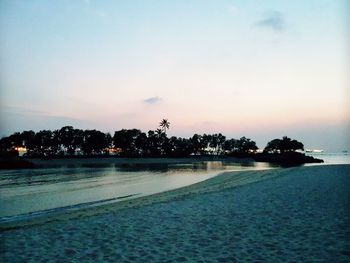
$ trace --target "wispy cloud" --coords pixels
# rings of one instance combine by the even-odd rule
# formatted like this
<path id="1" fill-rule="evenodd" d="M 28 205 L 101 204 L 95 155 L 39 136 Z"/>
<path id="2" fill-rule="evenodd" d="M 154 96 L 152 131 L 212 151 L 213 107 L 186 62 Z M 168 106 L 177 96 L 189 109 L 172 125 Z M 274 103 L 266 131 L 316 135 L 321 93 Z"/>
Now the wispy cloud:
<path id="1" fill-rule="evenodd" d="M 285 18 L 283 14 L 277 11 L 274 11 L 267 14 L 260 20 L 255 23 L 255 26 L 259 27 L 266 28 L 270 29 L 276 32 L 283 32 L 286 28 Z"/>
<path id="2" fill-rule="evenodd" d="M 158 97 L 152 97 L 148 98 L 142 101 L 145 103 L 150 104 L 152 105 L 157 104 L 161 102 L 162 102 L 162 98 Z"/>

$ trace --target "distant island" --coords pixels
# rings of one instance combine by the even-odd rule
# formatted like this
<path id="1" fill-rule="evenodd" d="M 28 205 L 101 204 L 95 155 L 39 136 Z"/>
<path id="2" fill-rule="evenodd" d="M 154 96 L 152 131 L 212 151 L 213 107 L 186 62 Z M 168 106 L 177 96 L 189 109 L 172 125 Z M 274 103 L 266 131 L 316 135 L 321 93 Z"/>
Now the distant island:
<path id="1" fill-rule="evenodd" d="M 120 157 L 137 158 L 154 157 L 177 158 L 203 156 L 214 156 L 244 158 L 250 158 L 256 161 L 284 164 L 298 164 L 320 162 L 324 161 L 303 154 L 304 147 L 302 143 L 286 136 L 281 139 L 272 139 L 266 146 L 263 151 L 258 152 L 258 148 L 255 141 L 245 137 L 238 139 L 228 139 L 220 133 L 216 134 L 194 134 L 191 138 L 167 137 L 166 131 L 171 127 L 168 119 L 162 119 L 157 130 L 151 130 L 146 133 L 138 129 L 124 129 L 116 131 L 113 135 L 96 130 L 86 130 L 76 129 L 71 126 L 65 126 L 58 130 L 42 130 L 38 132 L 31 131 L 16 132 L 9 136 L 0 139 L 0 153 L 1 159 L 0 168 L 21 168 L 34 167 L 27 160 L 33 158 L 75 158 L 98 157 Z"/>

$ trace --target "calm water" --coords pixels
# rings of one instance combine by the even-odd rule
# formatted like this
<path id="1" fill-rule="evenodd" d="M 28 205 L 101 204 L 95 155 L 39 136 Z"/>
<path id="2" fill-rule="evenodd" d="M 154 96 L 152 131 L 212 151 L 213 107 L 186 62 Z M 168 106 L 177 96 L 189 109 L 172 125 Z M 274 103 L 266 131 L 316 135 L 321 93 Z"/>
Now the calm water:
<path id="1" fill-rule="evenodd" d="M 350 153 L 307 153 L 307 155 L 312 156 L 316 158 L 324 160 L 324 165 L 337 164 L 350 164 Z M 316 165 L 314 164 L 307 164 L 310 165 Z"/>
<path id="2" fill-rule="evenodd" d="M 99 205 L 156 193 L 181 187 L 208 179 L 224 171 L 235 171 L 269 169 L 273 167 L 266 163 L 257 163 L 253 162 L 243 163 L 236 163 L 216 161 L 209 161 L 205 162 L 198 162 L 178 164 L 123 164 L 113 164 L 93 167 L 79 166 L 65 166 L 53 168 L 20 170 L 0 170 L 0 221 L 25 219 L 30 216 L 42 216 L 48 213 Z M 325 160 L 325 164 L 350 164 L 350 154 L 313 154 L 312 156 Z"/>
<path id="3" fill-rule="evenodd" d="M 181 187 L 205 180 L 216 175 L 221 172 L 226 171 L 257 170 L 271 168 L 267 163 L 227 163 L 214 161 L 185 164 L 136 164 L 120 165 L 110 164 L 109 166 L 87 167 L 80 166 L 39 169 L 19 170 L 7 170 L 0 171 L 0 221 L 23 219 L 30 216 L 41 216 L 45 214 L 64 210 L 68 210 L 114 202 L 127 198 L 132 198 L 160 192 Z"/>

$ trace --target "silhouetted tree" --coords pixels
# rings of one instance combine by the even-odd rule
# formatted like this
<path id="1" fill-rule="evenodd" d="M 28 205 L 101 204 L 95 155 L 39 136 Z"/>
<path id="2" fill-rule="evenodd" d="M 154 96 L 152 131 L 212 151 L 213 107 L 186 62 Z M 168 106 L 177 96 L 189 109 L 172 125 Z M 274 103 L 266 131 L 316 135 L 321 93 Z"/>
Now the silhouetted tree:
<path id="1" fill-rule="evenodd" d="M 146 133 L 139 131 L 135 139 L 135 147 L 137 150 L 139 155 L 145 155 L 147 151 L 147 138 L 148 140 Z"/>
<path id="2" fill-rule="evenodd" d="M 241 137 L 240 139 L 236 141 L 236 144 L 237 152 L 241 153 L 245 153 L 254 152 L 259 148 L 256 146 L 256 142 L 251 140 L 251 139 L 245 137 Z"/>
<path id="3" fill-rule="evenodd" d="M 197 155 L 198 154 L 202 154 L 204 151 L 207 145 L 205 143 L 203 139 L 203 136 L 196 134 L 194 134 L 189 140 L 190 145 L 191 147 L 191 151 L 192 153 Z"/>
<path id="4" fill-rule="evenodd" d="M 163 128 L 165 135 L 166 133 L 166 129 L 169 129 L 170 125 L 170 123 L 167 119 L 163 119 L 160 123 L 159 125 L 162 129 Z"/>
<path id="5" fill-rule="evenodd" d="M 188 139 L 173 136 L 169 139 L 166 135 L 166 131 L 169 127 L 169 123 L 165 118 L 161 123 L 162 129 L 150 130 L 147 134 L 137 129 L 123 129 L 115 132 L 113 137 L 108 133 L 104 133 L 97 130 L 85 130 L 75 129 L 71 126 L 65 126 L 58 130 L 42 130 L 36 133 L 32 131 L 15 132 L 9 136 L 0 139 L 0 151 L 5 153 L 12 151 L 17 147 L 22 146 L 27 147 L 27 156 L 40 157 L 66 155 L 74 155 L 78 152 L 82 151 L 85 155 L 95 155 L 109 152 L 109 147 L 113 146 L 122 150 L 121 156 L 175 156 L 179 157 L 188 156 L 192 154 L 226 154 L 236 156 L 245 156 L 257 150 L 256 143 L 250 139 L 245 137 L 238 139 L 232 139 L 226 140 L 226 137 L 220 133 L 216 134 L 205 134 L 201 135 L 195 134 Z M 277 153 L 293 152 L 297 150 L 303 150 L 303 145 L 300 141 L 293 140 L 285 136 L 281 139 L 275 139 L 269 142 L 265 148 L 264 152 Z"/>
<path id="6" fill-rule="evenodd" d="M 279 139 L 274 139 L 269 142 L 268 142 L 266 147 L 264 148 L 264 152 L 271 153 L 279 153 L 280 151 L 280 144 L 281 140 Z"/>
<path id="7" fill-rule="evenodd" d="M 48 130 L 42 130 L 35 134 L 35 140 L 34 138 L 35 144 L 34 155 L 36 155 L 46 157 L 56 155 L 58 151 L 59 145 L 59 141 L 58 143 L 57 137 L 54 137 L 54 133 L 52 131 Z"/>
<path id="8" fill-rule="evenodd" d="M 111 137 L 102 132 L 95 130 L 85 130 L 84 133 L 84 141 L 82 145 L 82 149 L 84 153 L 85 154 L 89 155 L 93 154 L 94 155 L 103 153 L 110 145 L 111 141 Z"/>
<path id="9" fill-rule="evenodd" d="M 294 152 L 297 150 L 304 150 L 304 147 L 302 143 L 296 140 L 293 140 L 289 138 L 286 136 L 285 136 L 281 139 L 275 139 L 269 142 L 268 143 L 264 150 L 264 152 L 273 153 L 280 153 L 282 154 L 286 152 Z"/>
<path id="10" fill-rule="evenodd" d="M 71 126 L 66 126 L 57 131 L 57 136 L 60 143 L 63 147 L 65 152 L 69 155 L 74 155 L 76 147 L 74 140 L 75 131 L 73 127 Z"/>
<path id="11" fill-rule="evenodd" d="M 226 140 L 226 137 L 220 133 L 219 134 L 215 134 L 216 140 L 216 145 L 217 143 L 216 150 L 216 154 L 222 154 L 223 152 L 223 147 Z"/>
<path id="12" fill-rule="evenodd" d="M 224 143 L 223 148 L 224 152 L 229 154 L 230 153 L 237 152 L 238 150 L 237 144 L 237 140 L 235 139 L 229 139 L 231 140 L 226 140 Z"/>
<path id="13" fill-rule="evenodd" d="M 12 146 L 11 142 L 9 137 L 4 137 L 0 139 L 0 148 L 1 152 L 6 152 L 10 150 Z"/>
<path id="14" fill-rule="evenodd" d="M 23 141 L 24 147 L 26 148 L 27 152 L 27 153 L 25 154 L 30 155 L 34 152 L 35 146 L 35 132 L 31 130 L 29 131 L 23 131 L 21 134 Z"/>
<path id="15" fill-rule="evenodd" d="M 122 155 L 133 155 L 131 156 L 139 155 L 143 153 L 146 147 L 146 142 L 147 138 L 146 134 L 137 129 L 124 129 L 117 131 L 114 133 L 113 140 L 114 147 L 119 148 L 122 150 Z"/>
<path id="16" fill-rule="evenodd" d="M 74 152 L 76 152 L 82 150 L 82 146 L 84 141 L 84 131 L 80 129 L 74 129 L 73 142 L 72 151 L 72 153 L 74 148 Z"/>
<path id="17" fill-rule="evenodd" d="M 16 132 L 15 133 L 9 136 L 10 141 L 12 146 L 14 147 L 18 147 L 23 146 L 23 138 L 21 134 L 22 133 Z"/>
<path id="18" fill-rule="evenodd" d="M 218 145 L 218 135 L 216 134 L 214 134 L 210 136 L 209 146 L 214 150 L 212 151 L 217 153 Z"/>
<path id="19" fill-rule="evenodd" d="M 159 138 L 161 137 L 163 133 L 164 133 L 162 129 L 156 129 L 155 132 Z"/>
<path id="20" fill-rule="evenodd" d="M 169 149 L 171 149 L 169 156 L 178 157 L 184 157 L 188 156 L 193 152 L 192 149 L 190 141 L 190 139 L 180 138 L 174 136 L 169 139 L 169 145 L 170 145 Z"/>
<path id="21" fill-rule="evenodd" d="M 149 132 L 148 130 L 147 148 L 147 155 L 154 156 L 160 156 L 162 151 L 161 152 L 160 134 L 150 130 Z"/>
<path id="22" fill-rule="evenodd" d="M 202 153 L 203 154 L 208 154 L 209 152 L 208 153 L 208 149 L 210 145 L 211 143 L 212 145 L 212 135 L 208 134 L 203 134 L 202 138 L 202 142 L 204 146 Z"/>
<path id="23" fill-rule="evenodd" d="M 109 154 L 109 151 L 108 151 L 111 146 L 112 148 L 113 143 L 113 139 L 110 133 L 109 132 L 105 134 L 104 145 L 105 143 L 104 152 L 105 154 Z"/>

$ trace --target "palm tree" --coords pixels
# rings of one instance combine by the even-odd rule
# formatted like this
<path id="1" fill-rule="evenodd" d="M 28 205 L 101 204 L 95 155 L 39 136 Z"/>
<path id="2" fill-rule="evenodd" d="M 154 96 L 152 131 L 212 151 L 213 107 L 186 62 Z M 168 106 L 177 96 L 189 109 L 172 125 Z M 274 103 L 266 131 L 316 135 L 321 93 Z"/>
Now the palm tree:
<path id="1" fill-rule="evenodd" d="M 166 136 L 166 129 L 169 129 L 170 123 L 167 119 L 163 119 L 160 123 L 159 126 L 164 129 L 164 132 Z"/>

